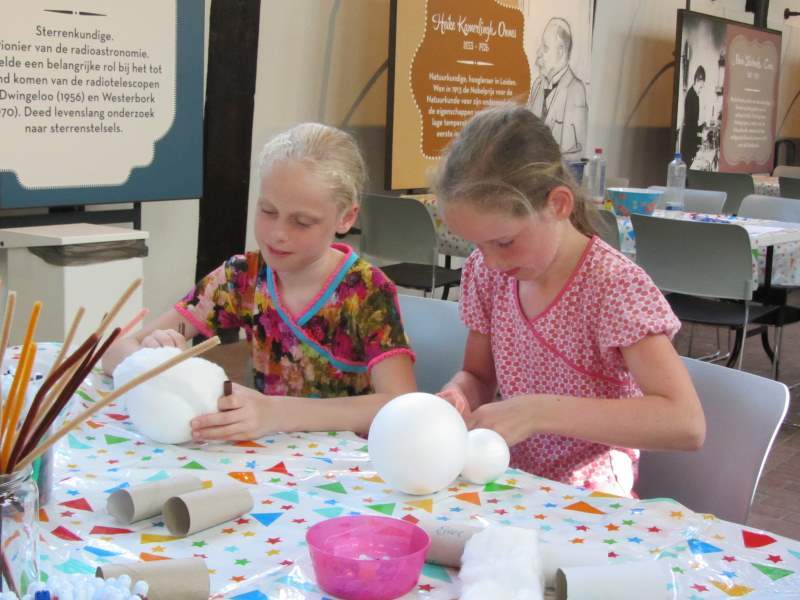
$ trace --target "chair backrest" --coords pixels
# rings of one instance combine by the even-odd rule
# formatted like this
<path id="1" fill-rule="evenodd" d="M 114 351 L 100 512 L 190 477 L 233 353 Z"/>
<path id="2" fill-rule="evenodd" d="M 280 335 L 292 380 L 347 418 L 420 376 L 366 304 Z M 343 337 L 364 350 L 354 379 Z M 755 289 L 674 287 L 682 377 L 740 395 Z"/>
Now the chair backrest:
<path id="1" fill-rule="evenodd" d="M 796 199 L 800 199 L 800 178 L 780 176 L 779 179 L 779 186 L 781 197 Z"/>
<path id="2" fill-rule="evenodd" d="M 724 206 L 727 196 L 727 192 L 721 191 L 689 189 L 684 189 L 684 205 L 686 211 L 707 214 L 722 214 Z M 649 189 L 664 191 L 666 190 L 666 186 L 649 186 Z M 664 204 L 666 196 L 662 195 L 657 208 L 663 208 L 660 204 Z"/>
<path id="3" fill-rule="evenodd" d="M 697 452 L 641 452 L 639 478 L 635 489 L 642 498 L 666 497 L 675 499 L 695 511 L 714 514 L 721 518 L 739 523 L 746 522 L 755 491 L 770 449 L 788 408 L 789 392 L 785 384 L 746 372 L 688 358 L 683 358 L 698 394 L 705 414 L 707 429 L 705 443 Z"/>
<path id="4" fill-rule="evenodd" d="M 779 177 L 800 178 L 800 166 L 788 165 L 777 165 L 773 171 L 772 175 L 775 177 Z"/>
<path id="5" fill-rule="evenodd" d="M 421 202 L 413 199 L 381 194 L 365 193 L 362 197 L 360 216 L 361 233 L 360 240 L 360 251 L 368 256 L 390 261 L 435 265 L 438 261 L 438 242 L 434 224 L 429 212 Z"/>
<path id="6" fill-rule="evenodd" d="M 796 223 L 800 223 L 800 203 L 795 199 L 771 196 L 753 194 L 744 198 L 739 210 L 738 216 Z"/>
<path id="7" fill-rule="evenodd" d="M 744 173 L 727 173 L 689 170 L 687 176 L 687 186 L 692 189 L 722 191 L 728 193 L 723 211 L 728 214 L 736 214 L 742 199 L 746 196 L 755 192 L 752 175 Z"/>
<path id="8" fill-rule="evenodd" d="M 400 294 L 399 299 L 404 328 L 409 338 L 412 348 L 416 355 L 414 370 L 419 390 L 435 394 L 462 368 L 464 351 L 468 330 L 459 318 L 457 302 Z"/>
<path id="9" fill-rule="evenodd" d="M 620 250 L 621 245 L 619 228 L 617 219 L 614 213 L 606 209 L 600 209 L 599 212 L 602 222 L 597 235 L 616 250 Z"/>
<path id="10" fill-rule="evenodd" d="M 661 290 L 714 298 L 751 300 L 753 288 L 751 243 L 747 232 L 743 227 L 732 224 L 678 220 L 633 214 L 631 217 L 635 235 L 636 249 L 636 262 L 646 271 Z"/>

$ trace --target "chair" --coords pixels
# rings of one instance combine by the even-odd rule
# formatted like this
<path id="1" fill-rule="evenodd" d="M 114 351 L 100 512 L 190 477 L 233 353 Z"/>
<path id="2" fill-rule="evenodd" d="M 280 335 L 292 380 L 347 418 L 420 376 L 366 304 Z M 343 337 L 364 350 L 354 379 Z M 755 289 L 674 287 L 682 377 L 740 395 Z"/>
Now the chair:
<path id="1" fill-rule="evenodd" d="M 707 431 L 704 446 L 696 452 L 666 452 L 642 451 L 639 465 L 639 478 L 635 489 L 642 498 L 666 497 L 675 499 L 695 511 L 714 514 L 720 518 L 743 524 L 747 521 L 749 510 L 769 452 L 789 405 L 789 393 L 785 384 L 752 374 L 689 358 L 683 358 L 698 394 L 706 417 Z"/>
<path id="2" fill-rule="evenodd" d="M 800 199 L 800 179 L 793 177 L 780 176 L 779 179 L 779 186 L 781 197 L 796 199 Z"/>
<path id="3" fill-rule="evenodd" d="M 725 191 L 699 190 L 690 188 L 684 190 L 684 207 L 686 211 L 707 214 L 722 214 L 727 195 Z M 653 189 L 665 191 L 667 187 L 661 186 L 649 186 L 649 189 Z M 662 199 L 666 198 L 662 195 Z M 659 204 L 663 204 L 660 200 Z M 663 209 L 663 206 L 658 207 Z"/>
<path id="4" fill-rule="evenodd" d="M 631 218 L 636 238 L 636 260 L 648 273 L 660 289 L 668 293 L 667 299 L 680 321 L 732 328 L 736 333 L 736 339 L 727 366 L 741 365 L 747 329 L 753 320 L 777 313 L 778 307 L 751 303 L 753 292 L 752 259 L 750 239 L 746 230 L 738 225 L 669 219 L 633 214 Z M 780 328 L 776 328 L 776 355 L 780 352 Z"/>
<path id="5" fill-rule="evenodd" d="M 745 197 L 740 206 L 738 216 L 795 223 L 800 223 L 800 204 L 797 200 L 788 198 L 753 194 Z"/>
<path id="6" fill-rule="evenodd" d="M 775 177 L 800 178 L 800 166 L 786 165 L 780 165 L 775 167 L 771 176 Z"/>
<path id="7" fill-rule="evenodd" d="M 404 327 L 416 356 L 414 370 L 419 390 L 436 394 L 462 367 L 462 362 L 468 331 L 459 318 L 457 302 L 400 294 L 399 298 L 401 313 Z"/>
<path id="8" fill-rule="evenodd" d="M 689 170 L 687 176 L 687 186 L 692 189 L 700 190 L 723 191 L 727 193 L 727 197 L 723 211 L 728 214 L 737 214 L 740 203 L 745 196 L 755 193 L 754 183 L 751 175 L 744 173 L 729 173 L 713 172 Z"/>
<path id="9" fill-rule="evenodd" d="M 437 234 L 431 216 L 423 204 L 415 200 L 386 195 L 368 193 L 363 195 L 361 209 L 361 230 L 360 249 L 364 254 L 383 260 L 400 262 L 381 267 L 385 274 L 399 286 L 433 293 L 436 287 L 458 285 L 460 281 L 460 269 L 452 269 L 438 266 L 439 255 Z"/>
<path id="10" fill-rule="evenodd" d="M 613 212 L 606 209 L 599 209 L 599 213 L 602 221 L 601 225 L 598 229 L 598 236 L 609 245 L 617 250 L 621 250 L 620 233 L 618 223 L 616 216 Z"/>
<path id="11" fill-rule="evenodd" d="M 760 195 L 749 195 L 743 200 L 739 210 L 739 216 L 794 223 L 800 223 L 800 204 L 797 200 L 780 197 Z M 754 320 L 758 324 L 768 326 L 781 327 L 800 321 L 800 307 L 788 305 L 788 294 L 793 288 L 771 285 L 767 288 L 756 290 L 753 297 L 758 301 L 774 305 L 779 307 L 777 312 Z M 779 375 L 780 361 L 777 340 L 774 351 L 768 337 L 767 327 L 761 331 L 762 346 L 769 357 L 773 362 L 773 376 L 777 379 Z"/>

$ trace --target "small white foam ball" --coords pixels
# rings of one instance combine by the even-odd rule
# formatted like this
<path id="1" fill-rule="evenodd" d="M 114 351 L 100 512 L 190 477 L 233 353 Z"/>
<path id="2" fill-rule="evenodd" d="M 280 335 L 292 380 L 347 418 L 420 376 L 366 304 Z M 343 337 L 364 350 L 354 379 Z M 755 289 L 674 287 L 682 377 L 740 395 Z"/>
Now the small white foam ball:
<path id="1" fill-rule="evenodd" d="M 415 392 L 396 397 L 381 408 L 373 420 L 369 432 L 368 444 L 370 457 L 377 472 L 392 487 L 405 493 L 419 495 L 431 494 L 444 488 L 454 480 L 464 467 L 467 445 L 467 430 L 463 419 L 456 408 L 440 397 L 422 392 Z"/>
<path id="2" fill-rule="evenodd" d="M 502 436 L 493 430 L 479 428 L 472 430 L 468 433 L 468 443 L 465 466 L 461 474 L 464 479 L 476 484 L 484 484 L 494 480 L 501 476 L 509 466 L 510 458 L 510 452 L 507 444 Z"/>
<path id="3" fill-rule="evenodd" d="M 122 396 L 133 425 L 143 434 L 159 443 L 174 444 L 186 442 L 192 439 L 190 421 L 197 416 L 218 411 L 218 399 L 223 393 L 223 386 L 227 376 L 221 367 L 205 359 L 194 357 L 183 361 L 153 378 L 139 385 Z M 134 378 L 180 353 L 180 349 L 172 347 L 142 348 L 124 359 L 113 372 L 114 385 L 118 388 Z"/>

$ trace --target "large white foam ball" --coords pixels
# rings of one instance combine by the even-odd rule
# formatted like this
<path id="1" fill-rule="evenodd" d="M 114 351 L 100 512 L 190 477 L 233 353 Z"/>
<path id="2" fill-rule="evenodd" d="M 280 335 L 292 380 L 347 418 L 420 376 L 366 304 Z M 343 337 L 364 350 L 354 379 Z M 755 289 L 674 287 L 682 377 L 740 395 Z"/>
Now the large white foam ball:
<path id="1" fill-rule="evenodd" d="M 194 357 L 180 363 L 136 387 L 122 396 L 133 424 L 141 433 L 160 443 L 169 444 L 183 443 L 192 439 L 190 421 L 197 416 L 218 411 L 218 400 L 223 393 L 223 386 L 227 376 L 221 367 L 205 359 Z M 114 385 L 118 388 L 134 378 L 180 353 L 179 348 L 164 347 L 160 348 L 143 348 L 125 358 L 113 372 Z"/>
<path id="2" fill-rule="evenodd" d="M 510 464 L 510 452 L 507 444 L 502 436 L 493 430 L 479 428 L 468 432 L 468 443 L 465 466 L 461 474 L 464 479 L 476 484 L 484 484 L 494 480 L 503 474 Z"/>
<path id="3" fill-rule="evenodd" d="M 456 408 L 440 397 L 431 394 L 416 392 L 398 396 L 382 407 L 373 420 L 369 432 L 368 444 L 370 457 L 378 474 L 395 489 L 409 494 L 422 495 L 434 493 L 448 486 L 458 475 L 464 467 L 467 445 L 467 430 L 463 419 Z"/>

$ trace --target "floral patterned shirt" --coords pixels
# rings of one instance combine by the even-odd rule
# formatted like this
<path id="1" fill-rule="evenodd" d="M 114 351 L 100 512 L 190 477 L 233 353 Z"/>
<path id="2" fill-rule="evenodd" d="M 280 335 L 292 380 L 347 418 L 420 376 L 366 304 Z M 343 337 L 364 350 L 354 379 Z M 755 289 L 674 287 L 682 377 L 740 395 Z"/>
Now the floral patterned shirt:
<path id="1" fill-rule="evenodd" d="M 530 320 L 520 306 L 517 280 L 487 268 L 479 251 L 474 252 L 464 265 L 460 309 L 463 320 L 469 328 L 489 336 L 501 399 L 526 394 L 552 394 L 609 399 L 640 396 L 642 392 L 628 370 L 620 349 L 633 344 L 650 334 L 664 334 L 671 338 L 681 326 L 665 298 L 643 270 L 597 237 L 592 237 L 575 269 L 556 298 L 540 313 Z M 572 485 L 630 497 L 637 469 L 638 451 L 554 434 L 533 435 L 511 448 L 511 465 L 529 472 Z"/>
<path id="2" fill-rule="evenodd" d="M 378 269 L 360 258 L 348 245 L 334 244 L 345 256 L 314 299 L 297 315 L 293 315 L 283 304 L 279 294 L 275 272 L 266 264 L 258 251 L 234 256 L 198 283 L 175 308 L 209 338 L 222 330 L 237 330 L 243 326 L 250 344 L 256 389 L 267 395 L 314 397 L 350 396 L 372 393 L 369 371 L 376 363 L 399 353 L 413 355 L 403 329 L 395 285 Z"/>

